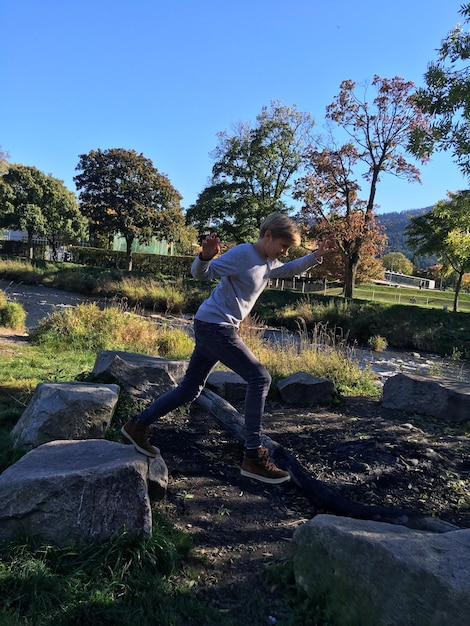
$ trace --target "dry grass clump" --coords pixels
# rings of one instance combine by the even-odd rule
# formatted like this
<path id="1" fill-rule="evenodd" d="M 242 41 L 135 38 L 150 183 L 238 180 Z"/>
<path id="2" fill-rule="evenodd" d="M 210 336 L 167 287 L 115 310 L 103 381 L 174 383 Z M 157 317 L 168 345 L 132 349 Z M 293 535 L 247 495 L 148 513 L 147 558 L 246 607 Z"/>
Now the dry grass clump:
<path id="1" fill-rule="evenodd" d="M 108 283 L 105 287 L 105 292 L 115 294 L 115 297 L 126 301 L 130 304 L 137 304 L 147 309 L 169 313 L 182 313 L 184 306 L 184 295 L 181 287 L 168 284 L 146 278 L 125 278 L 118 282 L 112 283 Z"/>
<path id="2" fill-rule="evenodd" d="M 32 343 L 58 347 L 58 351 L 69 347 L 75 350 L 91 350 L 112 349 L 139 352 L 167 357 L 169 353 L 169 344 L 172 349 L 172 358 L 188 358 L 193 348 L 193 340 L 183 330 L 171 329 L 172 341 L 168 340 L 168 329 L 164 327 L 158 328 L 153 321 L 134 312 L 129 312 L 118 306 L 111 306 L 102 310 L 95 304 L 81 304 L 74 308 L 68 308 L 54 313 L 41 321 L 31 334 Z"/>
<path id="3" fill-rule="evenodd" d="M 380 335 L 372 335 L 368 340 L 368 346 L 375 352 L 381 353 L 388 347 L 388 343 L 386 339 Z"/>

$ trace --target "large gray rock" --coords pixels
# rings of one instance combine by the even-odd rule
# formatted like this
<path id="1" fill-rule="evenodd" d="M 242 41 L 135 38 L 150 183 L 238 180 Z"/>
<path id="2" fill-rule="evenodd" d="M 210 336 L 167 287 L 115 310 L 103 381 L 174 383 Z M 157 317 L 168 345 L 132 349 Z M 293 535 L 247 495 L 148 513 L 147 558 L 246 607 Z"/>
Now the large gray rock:
<path id="1" fill-rule="evenodd" d="M 312 599 L 325 599 L 328 611 L 337 624 L 369 626 L 434 626 L 470 624 L 470 528 L 441 534 L 427 533 L 395 525 L 324 515 L 319 515 L 295 531 L 293 541 L 293 563 L 296 582 Z"/>
<path id="2" fill-rule="evenodd" d="M 103 542 L 121 533 L 125 529 L 133 535 L 151 535 L 152 515 L 148 491 L 149 459 L 134 450 L 133 446 L 102 440 L 83 441 L 51 442 L 32 450 L 0 475 L 0 540 L 6 540 L 18 533 L 32 535 L 59 546 L 69 545 L 83 541 Z"/>
<path id="3" fill-rule="evenodd" d="M 333 380 L 318 378 L 306 372 L 299 372 L 279 381 L 277 385 L 281 396 L 282 401 L 290 405 L 303 406 L 329 406 L 337 392 Z"/>
<path id="4" fill-rule="evenodd" d="M 93 370 L 93 375 L 104 375 L 108 379 L 115 381 L 134 401 L 151 401 L 161 394 L 174 388 L 184 374 L 188 361 L 174 361 L 132 353 L 113 351 L 100 351 L 95 362 Z"/>
<path id="5" fill-rule="evenodd" d="M 99 374 L 106 371 L 112 364 L 116 356 L 117 356 L 131 365 L 138 367 L 163 369 L 169 373 L 178 384 L 185 374 L 188 364 L 188 360 L 174 360 L 131 352 L 110 350 L 100 350 L 94 363 L 93 374 Z"/>
<path id="6" fill-rule="evenodd" d="M 26 448 L 33 448 L 50 441 L 58 440 L 103 438 L 113 416 L 119 396 L 119 387 L 113 384 L 109 385 L 74 382 L 66 383 L 42 383 L 38 384 L 29 404 L 13 429 L 11 434 L 16 445 Z"/>
<path id="7" fill-rule="evenodd" d="M 470 420 L 470 389 L 468 384 L 458 381 L 446 379 L 432 379 L 416 375 L 399 373 L 387 379 L 383 387 L 383 395 L 382 404 L 387 408 L 422 414 L 453 422 L 460 422 Z"/>
<path id="8" fill-rule="evenodd" d="M 174 360 L 138 353 L 134 353 L 125 351 L 111 350 L 100 350 L 96 358 L 93 371 L 94 375 L 104 372 L 112 363 L 116 355 L 117 356 L 129 363 L 140 367 L 144 366 L 156 367 L 167 370 L 178 382 L 184 375 L 188 362 L 184 360 Z"/>
<path id="9" fill-rule="evenodd" d="M 210 374 L 206 382 L 206 387 L 228 401 L 235 404 L 244 402 L 246 394 L 247 383 L 243 378 L 234 372 L 218 370 Z"/>

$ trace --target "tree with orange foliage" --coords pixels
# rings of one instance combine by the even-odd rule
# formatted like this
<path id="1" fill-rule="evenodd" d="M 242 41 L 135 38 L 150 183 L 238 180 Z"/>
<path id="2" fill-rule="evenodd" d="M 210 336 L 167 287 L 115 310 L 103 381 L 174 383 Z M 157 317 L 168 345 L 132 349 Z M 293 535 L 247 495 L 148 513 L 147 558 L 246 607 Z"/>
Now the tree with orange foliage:
<path id="1" fill-rule="evenodd" d="M 371 84 L 377 92 L 371 104 L 358 98 L 355 92 L 356 84 L 350 80 L 342 81 L 338 95 L 327 108 L 326 119 L 335 123 L 349 136 L 349 141 L 338 147 L 332 139 L 324 146 L 320 138 L 316 145 L 310 147 L 306 155 L 306 175 L 296 183 L 295 198 L 304 202 L 298 217 L 304 222 L 311 225 L 310 231 L 311 237 L 320 238 L 328 234 L 334 236 L 342 259 L 345 297 L 353 297 L 359 263 L 369 255 L 376 256 L 380 253 L 385 242 L 385 236 L 375 220 L 375 202 L 377 186 L 383 173 L 390 173 L 409 182 L 420 182 L 419 169 L 405 158 L 404 153 L 409 142 L 410 133 L 417 127 L 427 128 L 430 118 L 418 109 L 414 102 L 414 84 L 399 77 L 388 79 L 375 76 Z M 362 177 L 367 183 L 367 200 L 359 198 L 362 188 L 358 182 Z M 421 162 L 427 161 L 427 155 L 421 155 Z"/>

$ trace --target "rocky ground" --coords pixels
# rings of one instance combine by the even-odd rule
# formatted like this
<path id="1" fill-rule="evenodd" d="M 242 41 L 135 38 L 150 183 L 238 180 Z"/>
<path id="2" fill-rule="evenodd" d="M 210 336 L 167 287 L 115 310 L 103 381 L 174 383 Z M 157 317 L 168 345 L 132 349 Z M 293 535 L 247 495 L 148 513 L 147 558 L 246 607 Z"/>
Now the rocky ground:
<path id="1" fill-rule="evenodd" d="M 181 413 L 164 418 L 157 426 L 160 450 L 169 468 L 170 475 L 167 499 L 155 506 L 178 526 L 194 536 L 193 565 L 198 578 L 194 591 L 225 618 L 220 623 L 285 624 L 289 611 L 276 584 L 268 586 L 262 576 L 271 566 L 289 558 L 290 541 L 295 528 L 319 513 L 329 513 L 316 508 L 294 485 L 267 486 L 239 475 L 242 446 L 222 432 L 211 416 L 195 407 L 189 414 Z M 459 527 L 470 527 L 470 437 L 447 425 L 383 408 L 378 400 L 350 397 L 337 407 L 329 409 L 295 409 L 275 404 L 267 406 L 265 432 L 292 453 L 312 476 L 339 490 L 348 499 L 366 504 L 394 506 L 437 517 Z M 264 613 L 260 617 L 260 597 Z"/>

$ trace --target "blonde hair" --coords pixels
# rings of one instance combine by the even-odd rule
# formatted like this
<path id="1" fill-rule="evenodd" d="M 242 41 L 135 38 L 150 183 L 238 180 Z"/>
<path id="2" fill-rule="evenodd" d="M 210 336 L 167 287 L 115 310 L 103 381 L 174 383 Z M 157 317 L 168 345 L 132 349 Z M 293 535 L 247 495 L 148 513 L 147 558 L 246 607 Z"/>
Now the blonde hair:
<path id="1" fill-rule="evenodd" d="M 260 227 L 260 237 L 263 237 L 266 231 L 270 230 L 273 238 L 279 239 L 280 238 L 290 241 L 290 245 L 297 246 L 300 244 L 301 238 L 297 226 L 287 215 L 280 213 L 273 213 L 264 219 Z"/>

